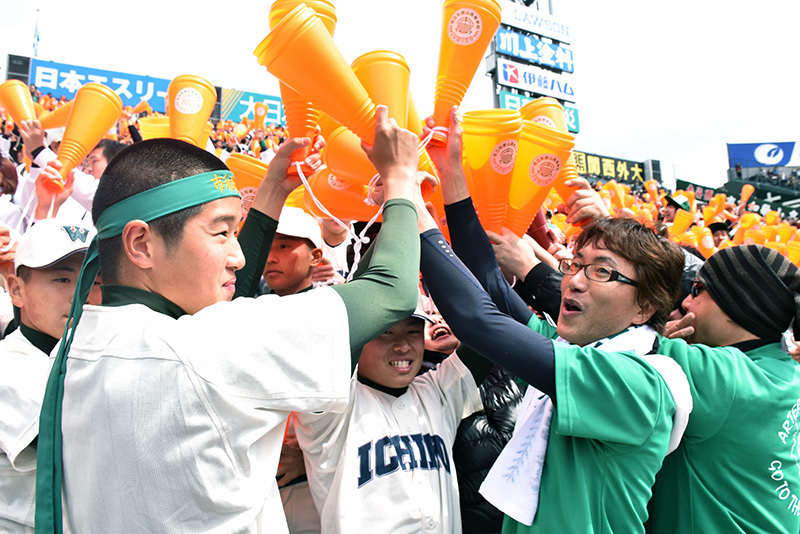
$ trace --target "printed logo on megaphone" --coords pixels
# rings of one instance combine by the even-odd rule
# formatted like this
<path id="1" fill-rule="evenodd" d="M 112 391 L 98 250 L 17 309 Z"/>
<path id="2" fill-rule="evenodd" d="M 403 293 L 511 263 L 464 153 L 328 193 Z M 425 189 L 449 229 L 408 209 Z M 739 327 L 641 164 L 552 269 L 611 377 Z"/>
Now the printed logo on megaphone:
<path id="1" fill-rule="evenodd" d="M 532 122 L 541 124 L 547 126 L 551 128 L 557 129 L 557 124 L 549 117 L 544 115 L 540 115 L 533 118 Z"/>
<path id="2" fill-rule="evenodd" d="M 257 188 L 253 187 L 245 187 L 238 190 L 241 197 L 241 208 L 242 216 L 246 217 L 252 204 L 257 192 Z"/>
<path id="3" fill-rule="evenodd" d="M 351 185 L 345 181 L 338 178 L 332 174 L 328 174 L 328 180 L 327 180 L 330 187 L 336 190 L 342 190 L 346 189 Z"/>
<path id="4" fill-rule="evenodd" d="M 513 169 L 516 157 L 518 145 L 517 140 L 511 139 L 498 143 L 494 148 L 490 156 L 490 164 L 493 170 L 499 174 L 506 174 Z"/>
<path id="5" fill-rule="evenodd" d="M 174 109 L 180 113 L 192 115 L 198 113 L 201 109 L 203 105 L 203 98 L 200 92 L 193 88 L 188 87 L 179 90 L 174 99 Z"/>
<path id="6" fill-rule="evenodd" d="M 467 8 L 463 8 L 457 10 L 451 17 L 448 24 L 448 36 L 453 43 L 460 45 L 468 45 L 472 44 L 478 40 L 482 31 L 482 21 L 480 15 L 474 10 Z"/>
<path id="7" fill-rule="evenodd" d="M 542 187 L 549 186 L 557 176 L 560 169 L 561 163 L 558 157 L 553 154 L 544 153 L 535 157 L 531 163 L 529 169 L 529 175 L 534 184 Z"/>

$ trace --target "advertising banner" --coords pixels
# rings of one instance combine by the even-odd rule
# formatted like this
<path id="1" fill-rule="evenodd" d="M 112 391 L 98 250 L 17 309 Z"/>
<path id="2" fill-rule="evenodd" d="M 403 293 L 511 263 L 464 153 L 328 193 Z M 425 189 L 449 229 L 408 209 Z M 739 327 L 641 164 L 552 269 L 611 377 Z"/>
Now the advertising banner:
<path id="1" fill-rule="evenodd" d="M 533 99 L 519 94 L 515 94 L 509 91 L 501 90 L 499 96 L 500 108 L 507 109 L 517 110 Z M 578 109 L 567 104 L 564 105 L 565 116 L 569 132 L 578 134 L 580 130 L 579 115 Z"/>
<path id="2" fill-rule="evenodd" d="M 64 95 L 67 100 L 72 100 L 80 87 L 86 83 L 93 82 L 100 83 L 109 87 L 117 93 L 125 106 L 134 106 L 142 100 L 147 100 L 154 111 L 165 112 L 165 98 L 170 80 L 115 71 L 111 71 L 41 60 L 32 57 L 30 61 L 30 84 L 34 85 L 44 94 L 50 94 L 54 97 L 59 98 Z"/>
<path id="3" fill-rule="evenodd" d="M 766 167 L 800 166 L 800 142 L 778 142 L 770 143 L 727 144 L 729 159 L 729 168 L 734 168 L 738 163 L 743 168 Z"/>
<path id="4" fill-rule="evenodd" d="M 576 101 L 575 90 L 571 78 L 568 74 L 563 74 L 531 65 L 526 65 L 497 57 L 498 81 L 501 85 L 515 87 L 523 90 L 572 102 Z"/>
<path id="5" fill-rule="evenodd" d="M 573 151 L 578 172 L 583 176 L 592 177 L 605 181 L 613 179 L 618 182 L 626 183 L 639 182 L 645 182 L 644 169 L 644 164 L 641 162 L 637 162 L 611 157 L 576 151 Z"/>
<path id="6" fill-rule="evenodd" d="M 265 119 L 265 126 L 273 123 L 281 125 L 285 125 L 285 119 L 282 108 L 281 101 L 279 97 L 238 90 L 222 88 L 222 101 L 220 114 L 221 120 L 231 120 L 235 122 L 239 122 L 245 117 L 252 121 L 255 118 L 254 109 L 256 102 L 262 102 L 268 105 L 268 110 Z"/>
<path id="7" fill-rule="evenodd" d="M 495 35 L 496 52 L 523 60 L 571 73 L 573 72 L 573 54 L 571 50 L 559 45 L 546 42 L 534 37 L 505 29 L 501 27 Z"/>
<path id="8" fill-rule="evenodd" d="M 561 23 L 553 17 L 524 5 L 515 3 L 507 0 L 500 0 L 502 10 L 501 23 L 516 28 L 520 29 L 564 43 L 570 43 L 572 38 L 569 25 Z"/>

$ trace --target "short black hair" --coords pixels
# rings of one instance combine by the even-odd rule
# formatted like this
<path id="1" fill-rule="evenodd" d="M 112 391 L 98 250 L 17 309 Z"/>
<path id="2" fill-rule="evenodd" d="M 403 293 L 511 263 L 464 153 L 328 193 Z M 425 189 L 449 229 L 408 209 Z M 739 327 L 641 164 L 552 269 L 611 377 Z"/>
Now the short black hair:
<path id="1" fill-rule="evenodd" d="M 189 143 L 175 139 L 159 138 L 136 143 L 125 148 L 110 162 L 100 179 L 92 206 L 92 217 L 95 225 L 104 211 L 113 205 L 129 197 L 164 184 L 197 174 L 228 169 L 216 156 Z M 202 206 L 194 206 L 159 218 L 149 222 L 150 227 L 170 246 L 180 241 L 186 221 L 200 211 Z M 119 267 L 123 252 L 121 236 L 97 240 L 101 270 L 104 274 L 104 283 L 118 283 Z"/>
<path id="2" fill-rule="evenodd" d="M 103 156 L 104 156 L 107 162 L 109 162 L 128 145 L 111 139 L 102 139 L 93 150 L 102 149 Z"/>

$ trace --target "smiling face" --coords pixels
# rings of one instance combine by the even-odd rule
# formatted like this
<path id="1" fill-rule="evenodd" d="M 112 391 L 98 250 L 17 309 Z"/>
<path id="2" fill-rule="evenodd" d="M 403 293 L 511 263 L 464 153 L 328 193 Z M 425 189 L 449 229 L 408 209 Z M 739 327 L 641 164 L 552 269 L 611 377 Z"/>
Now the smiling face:
<path id="1" fill-rule="evenodd" d="M 456 350 L 461 342 L 453 335 L 452 331 L 440 314 L 434 313 L 429 316 L 434 322 L 425 324 L 425 340 L 424 349 L 445 354 L 450 354 Z"/>
<path id="2" fill-rule="evenodd" d="M 358 374 L 374 382 L 389 388 L 400 388 L 408 386 L 420 370 L 423 361 L 424 343 L 424 322 L 422 318 L 410 317 L 390 328 L 365 345 L 362 350 L 358 365 Z"/>
<path id="3" fill-rule="evenodd" d="M 586 277 L 585 270 L 580 270 L 577 274 L 564 276 L 561 283 L 562 299 L 557 327 L 558 335 L 573 344 L 584 345 L 617 334 L 629 326 L 643 324 L 653 315 L 654 310 L 642 308 L 637 301 L 637 287 L 616 281 L 612 282 L 599 282 L 590 280 Z M 574 260 L 582 264 L 603 264 L 634 280 L 638 278 L 633 264 L 619 255 L 604 248 L 600 242 L 598 247 L 590 243 L 575 253 Z"/>
<path id="4" fill-rule="evenodd" d="M 108 165 L 108 161 L 105 156 L 102 148 L 96 148 L 90 152 L 85 159 L 82 165 L 82 170 L 87 174 L 89 174 L 98 179 L 102 176 L 103 172 Z"/>
<path id="5" fill-rule="evenodd" d="M 280 234 L 276 234 L 270 250 L 264 272 L 264 278 L 268 286 L 279 296 L 290 295 L 311 286 L 314 267 L 319 264 L 322 257 L 322 249 L 314 248 L 308 239 Z"/>
<path id="6" fill-rule="evenodd" d="M 30 274 L 26 282 L 22 277 L 13 275 L 9 277 L 9 291 L 14 305 L 20 308 L 20 317 L 23 325 L 55 338 L 61 338 L 69 313 L 84 254 L 78 253 L 70 256 L 50 267 L 38 269 L 28 269 Z"/>
<path id="7" fill-rule="evenodd" d="M 152 291 L 160 294 L 179 306 L 190 315 L 202 309 L 217 302 L 232 300 L 235 291 L 236 271 L 244 266 L 244 258 L 236 236 L 240 217 L 240 199 L 236 197 L 227 197 L 204 204 L 199 213 L 186 221 L 180 241 L 174 246 L 167 246 L 162 239 L 156 236 Z"/>

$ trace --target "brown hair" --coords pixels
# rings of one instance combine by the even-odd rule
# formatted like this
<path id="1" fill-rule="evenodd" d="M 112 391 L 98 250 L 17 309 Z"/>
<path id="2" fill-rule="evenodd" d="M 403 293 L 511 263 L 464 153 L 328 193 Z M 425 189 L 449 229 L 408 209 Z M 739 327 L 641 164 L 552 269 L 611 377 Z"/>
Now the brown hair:
<path id="1" fill-rule="evenodd" d="M 579 251 L 586 246 L 590 245 L 611 251 L 629 261 L 636 267 L 638 285 L 635 293 L 639 306 L 652 305 L 656 310 L 647 323 L 658 332 L 662 333 L 668 317 L 677 304 L 680 294 L 680 283 L 684 265 L 684 256 L 679 247 L 665 238 L 661 237 L 652 229 L 632 219 L 614 218 L 597 220 L 587 225 L 576 241 L 575 251 Z"/>
<path id="2" fill-rule="evenodd" d="M 2 176 L 2 187 L 0 190 L 0 194 L 14 194 L 18 184 L 18 175 L 15 166 L 11 160 L 0 156 L 0 173 Z"/>

